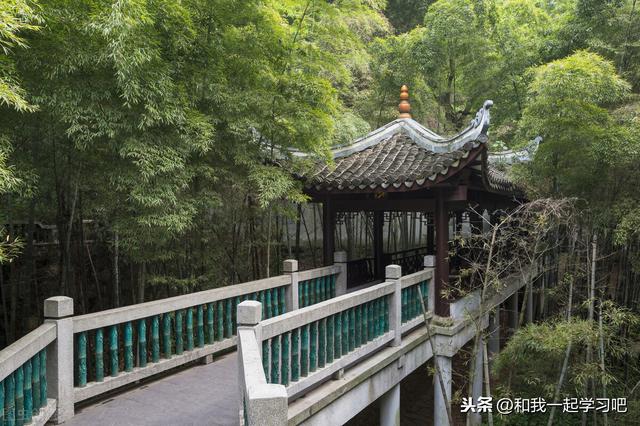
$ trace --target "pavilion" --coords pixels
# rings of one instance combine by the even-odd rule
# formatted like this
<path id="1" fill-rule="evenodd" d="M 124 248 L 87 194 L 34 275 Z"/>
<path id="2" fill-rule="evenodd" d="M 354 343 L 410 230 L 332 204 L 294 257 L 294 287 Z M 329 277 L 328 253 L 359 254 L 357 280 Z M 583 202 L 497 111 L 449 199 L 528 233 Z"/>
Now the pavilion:
<path id="1" fill-rule="evenodd" d="M 348 259 L 350 286 L 383 279 L 385 264 L 398 263 L 406 274 L 422 268 L 424 255 L 435 255 L 435 314 L 442 316 L 449 316 L 449 303 L 440 295 L 449 282 L 451 263 L 456 261 L 449 258 L 450 233 L 463 228 L 483 230 L 483 218 L 488 221 L 492 212 L 509 209 L 523 200 L 523 194 L 489 161 L 488 134 L 492 101 L 487 100 L 466 129 L 451 138 L 440 136 L 411 118 L 408 88 L 402 85 L 398 118 L 348 145 L 332 149 L 333 164 L 318 163 L 313 170 L 299 177 L 304 182 L 304 189 L 314 203 L 322 203 L 323 219 L 323 256 L 325 264 L 330 264 L 335 247 L 336 226 L 346 215 L 364 212 L 372 223 L 371 257 L 367 259 Z M 416 249 L 397 253 L 384 253 L 384 223 L 390 224 L 389 212 L 419 214 L 426 227 L 426 244 Z"/>

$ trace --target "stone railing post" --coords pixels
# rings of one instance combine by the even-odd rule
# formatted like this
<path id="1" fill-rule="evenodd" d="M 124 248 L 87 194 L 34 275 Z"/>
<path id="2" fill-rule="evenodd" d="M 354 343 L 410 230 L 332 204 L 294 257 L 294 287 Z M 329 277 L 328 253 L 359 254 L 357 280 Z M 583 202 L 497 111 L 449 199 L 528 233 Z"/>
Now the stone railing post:
<path id="1" fill-rule="evenodd" d="M 397 265 L 388 265 L 385 269 L 385 279 L 388 283 L 390 281 L 394 283 L 394 290 L 389 307 L 389 329 L 394 331 L 394 339 L 390 344 L 390 346 L 400 346 L 401 342 L 402 329 L 401 316 L 401 310 L 402 306 L 401 301 L 401 281 L 402 273 L 401 266 Z"/>
<path id="2" fill-rule="evenodd" d="M 427 308 L 429 312 L 434 312 L 435 300 L 435 285 L 433 277 L 428 287 L 428 293 Z M 425 255 L 424 258 L 424 269 L 435 269 L 435 255 Z"/>
<path id="3" fill-rule="evenodd" d="M 299 284 L 298 261 L 294 259 L 288 259 L 283 262 L 283 271 L 285 275 L 289 275 L 291 278 L 291 285 L 286 288 L 286 292 L 285 294 L 287 311 L 291 311 L 299 309 Z"/>
<path id="4" fill-rule="evenodd" d="M 44 300 L 44 309 L 45 323 L 56 323 L 56 340 L 47 347 L 47 371 L 48 392 L 50 397 L 56 399 L 56 411 L 52 419 L 55 424 L 59 424 L 68 420 L 74 416 L 74 357 L 73 314 L 73 299 L 65 296 L 57 296 Z"/>
<path id="5" fill-rule="evenodd" d="M 337 277 L 336 282 L 336 297 L 347 293 L 347 253 L 344 251 L 334 252 L 334 265 L 339 267 L 340 271 Z"/>
<path id="6" fill-rule="evenodd" d="M 288 398 L 285 386 L 276 384 L 266 384 L 262 366 L 261 345 L 261 327 L 260 323 L 262 312 L 261 303 L 256 301 L 244 301 L 237 306 L 237 315 L 240 357 L 238 361 L 243 364 L 239 366 L 240 404 L 240 413 L 245 414 L 249 417 L 244 419 L 244 425 L 250 425 L 279 426 L 286 425 L 288 417 Z M 255 342 L 247 341 L 248 347 L 244 348 L 241 334 L 253 330 L 255 337 Z M 245 368 L 252 373 L 247 377 L 254 382 L 249 384 L 245 383 Z M 245 358 L 245 349 L 255 354 Z M 260 374 L 257 372 L 262 372 L 263 377 L 259 379 Z M 257 351 L 259 355 L 255 356 Z"/>

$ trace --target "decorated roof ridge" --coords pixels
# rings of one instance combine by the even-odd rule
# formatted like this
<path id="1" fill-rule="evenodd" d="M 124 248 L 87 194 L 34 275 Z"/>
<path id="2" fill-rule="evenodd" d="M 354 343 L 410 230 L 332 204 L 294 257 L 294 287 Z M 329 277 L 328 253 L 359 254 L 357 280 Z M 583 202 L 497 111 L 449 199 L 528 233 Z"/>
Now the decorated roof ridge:
<path id="1" fill-rule="evenodd" d="M 538 136 L 532 140 L 523 148 L 519 150 L 515 150 L 509 149 L 497 152 L 489 152 L 488 161 L 492 164 L 505 164 L 509 165 L 518 163 L 531 161 L 543 139 L 541 136 Z"/>
<path id="2" fill-rule="evenodd" d="M 376 129 L 364 136 L 355 140 L 352 144 L 331 149 L 334 159 L 345 157 L 372 147 L 398 133 L 403 133 L 410 137 L 418 146 L 435 153 L 443 153 L 458 150 L 468 142 L 479 140 L 482 142 L 486 141 L 486 137 L 490 122 L 490 109 L 493 104 L 492 100 L 486 100 L 483 105 L 478 111 L 469 126 L 453 137 L 448 138 L 441 136 L 430 130 L 411 118 L 399 118 Z M 298 151 L 292 151 L 293 155 L 299 157 L 307 157 L 309 154 Z"/>

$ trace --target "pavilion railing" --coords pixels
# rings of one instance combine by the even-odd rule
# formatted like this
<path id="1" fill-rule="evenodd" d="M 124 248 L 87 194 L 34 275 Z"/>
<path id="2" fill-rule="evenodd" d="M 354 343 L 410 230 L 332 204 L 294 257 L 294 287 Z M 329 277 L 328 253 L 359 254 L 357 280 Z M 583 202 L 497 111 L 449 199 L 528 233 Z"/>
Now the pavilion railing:
<path id="1" fill-rule="evenodd" d="M 375 260 L 374 257 L 364 258 L 347 261 L 347 287 L 350 288 L 357 287 L 375 280 Z"/>
<path id="2" fill-rule="evenodd" d="M 0 425 L 24 425 L 28 424 L 43 425 L 50 419 L 55 410 L 57 400 L 48 398 L 47 373 L 47 349 L 56 339 L 56 323 L 45 323 L 22 338 L 0 351 Z"/>
<path id="3" fill-rule="evenodd" d="M 403 272 L 409 274 L 419 271 L 423 269 L 424 256 L 427 255 L 427 247 L 419 247 L 390 253 L 385 253 L 383 256 L 383 265 L 395 264 L 401 266 Z"/>

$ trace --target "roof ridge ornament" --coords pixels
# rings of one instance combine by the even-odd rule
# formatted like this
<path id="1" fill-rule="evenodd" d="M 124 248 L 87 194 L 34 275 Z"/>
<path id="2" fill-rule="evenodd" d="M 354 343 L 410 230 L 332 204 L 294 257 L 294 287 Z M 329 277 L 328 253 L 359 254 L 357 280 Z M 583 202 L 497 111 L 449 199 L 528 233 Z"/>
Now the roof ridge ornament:
<path id="1" fill-rule="evenodd" d="M 481 132 L 479 133 L 486 135 L 488 131 L 490 122 L 490 109 L 493 105 L 493 100 L 486 100 L 483 105 L 483 107 L 479 109 L 474 118 L 470 123 L 470 127 L 475 128 L 482 125 Z"/>
<path id="2" fill-rule="evenodd" d="M 406 85 L 402 85 L 400 89 L 400 102 L 398 106 L 399 113 L 398 118 L 403 119 L 408 118 L 412 118 L 410 111 L 410 103 L 408 102 L 409 98 L 408 88 Z"/>

